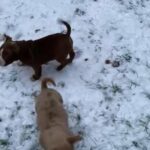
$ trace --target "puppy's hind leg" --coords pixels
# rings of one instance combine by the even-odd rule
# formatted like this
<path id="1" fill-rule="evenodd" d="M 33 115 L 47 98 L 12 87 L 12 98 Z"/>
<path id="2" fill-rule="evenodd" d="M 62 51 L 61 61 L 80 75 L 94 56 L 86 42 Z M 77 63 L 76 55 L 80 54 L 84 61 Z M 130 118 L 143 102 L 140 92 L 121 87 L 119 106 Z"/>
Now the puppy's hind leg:
<path id="1" fill-rule="evenodd" d="M 69 61 L 70 60 L 66 59 L 61 60 L 63 59 L 58 59 L 56 60 L 62 64 L 57 67 L 57 71 L 59 71 L 63 69 L 69 62 Z"/>
<path id="2" fill-rule="evenodd" d="M 72 63 L 73 60 L 75 56 L 75 54 L 73 50 L 69 53 L 70 58 L 68 59 L 68 63 Z"/>
<path id="3" fill-rule="evenodd" d="M 72 48 L 71 49 L 69 53 L 69 57 L 68 59 L 66 55 L 65 55 L 60 58 L 56 59 L 57 61 L 61 63 L 61 65 L 57 67 L 58 72 L 59 71 L 63 69 L 67 64 L 72 63 L 73 60 L 75 56 L 75 54 Z"/>
<path id="4" fill-rule="evenodd" d="M 33 81 L 38 80 L 41 76 L 42 67 L 40 66 L 33 66 L 33 70 L 35 71 L 35 74 L 32 75 L 31 80 Z"/>

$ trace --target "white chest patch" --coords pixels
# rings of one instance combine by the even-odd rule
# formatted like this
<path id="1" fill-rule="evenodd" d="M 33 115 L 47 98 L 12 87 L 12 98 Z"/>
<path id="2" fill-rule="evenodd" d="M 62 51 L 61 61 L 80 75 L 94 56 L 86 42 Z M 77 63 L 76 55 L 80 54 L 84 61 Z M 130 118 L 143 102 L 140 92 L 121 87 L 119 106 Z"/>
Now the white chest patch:
<path id="1" fill-rule="evenodd" d="M 3 48 L 0 52 L 0 66 L 4 66 L 5 65 L 5 61 L 2 56 L 4 50 Z"/>
<path id="2" fill-rule="evenodd" d="M 70 57 L 68 53 L 67 58 L 68 60 Z"/>

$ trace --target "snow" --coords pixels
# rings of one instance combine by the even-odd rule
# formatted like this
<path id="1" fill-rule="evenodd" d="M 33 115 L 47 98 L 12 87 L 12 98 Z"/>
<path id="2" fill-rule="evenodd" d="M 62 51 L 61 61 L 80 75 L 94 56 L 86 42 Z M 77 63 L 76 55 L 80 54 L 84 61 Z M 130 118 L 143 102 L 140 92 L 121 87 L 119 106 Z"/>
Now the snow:
<path id="1" fill-rule="evenodd" d="M 56 0 L 58 1 L 46 0 L 1 0 L 0 7 L 0 34 L 8 34 L 15 40 L 22 40 L 37 39 L 44 36 L 65 30 L 64 26 L 58 24 L 57 21 L 60 18 L 69 22 L 72 28 L 72 35 L 76 57 L 71 65 L 66 66 L 61 72 L 56 72 L 57 62 L 51 62 L 47 65 L 43 65 L 43 73 L 42 77 L 52 77 L 55 81 L 57 85 L 55 88 L 60 92 L 64 100 L 64 104 L 69 116 L 69 122 L 71 130 L 75 133 L 79 133 L 83 136 L 83 140 L 76 144 L 76 150 L 150 150 L 150 83 L 150 58 L 150 4 L 150 0 L 72 0 L 68 1 Z M 0 150 L 39 150 L 40 146 L 38 140 L 38 131 L 36 123 L 35 104 L 35 97 L 38 93 L 40 89 L 40 81 L 32 82 L 30 78 L 34 70 L 27 66 L 18 66 L 18 62 L 15 62 L 7 67 L 0 67 Z M 109 64 L 105 64 L 105 59 L 116 60 L 120 62 L 120 66 L 115 68 Z"/>

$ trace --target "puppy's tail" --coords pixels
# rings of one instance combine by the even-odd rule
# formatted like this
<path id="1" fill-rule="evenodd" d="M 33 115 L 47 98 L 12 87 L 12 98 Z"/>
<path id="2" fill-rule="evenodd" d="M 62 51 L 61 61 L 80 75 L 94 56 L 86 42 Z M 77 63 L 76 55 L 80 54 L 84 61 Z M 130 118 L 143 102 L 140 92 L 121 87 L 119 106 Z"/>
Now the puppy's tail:
<path id="1" fill-rule="evenodd" d="M 67 31 L 66 35 L 69 36 L 70 36 L 71 32 L 71 27 L 67 22 L 60 19 L 59 18 L 58 22 L 65 25 L 67 27 Z"/>
<path id="2" fill-rule="evenodd" d="M 47 83 L 52 83 L 55 87 L 56 85 L 53 79 L 49 78 L 44 78 L 43 80 L 42 78 L 41 87 L 41 91 L 43 89 L 47 89 L 48 87 L 47 88 Z"/>

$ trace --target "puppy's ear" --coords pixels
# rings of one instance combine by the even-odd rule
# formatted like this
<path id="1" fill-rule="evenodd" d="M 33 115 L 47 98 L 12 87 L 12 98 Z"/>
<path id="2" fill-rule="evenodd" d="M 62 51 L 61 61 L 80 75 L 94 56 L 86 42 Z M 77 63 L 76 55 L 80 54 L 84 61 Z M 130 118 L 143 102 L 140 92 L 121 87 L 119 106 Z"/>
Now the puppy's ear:
<path id="1" fill-rule="evenodd" d="M 76 142 L 81 140 L 83 138 L 79 135 L 73 135 L 75 136 L 71 136 L 66 139 L 70 142 L 68 143 L 74 144 Z"/>
<path id="2" fill-rule="evenodd" d="M 5 34 L 4 35 L 5 42 L 8 42 L 12 41 L 12 38 L 9 36 Z"/>

